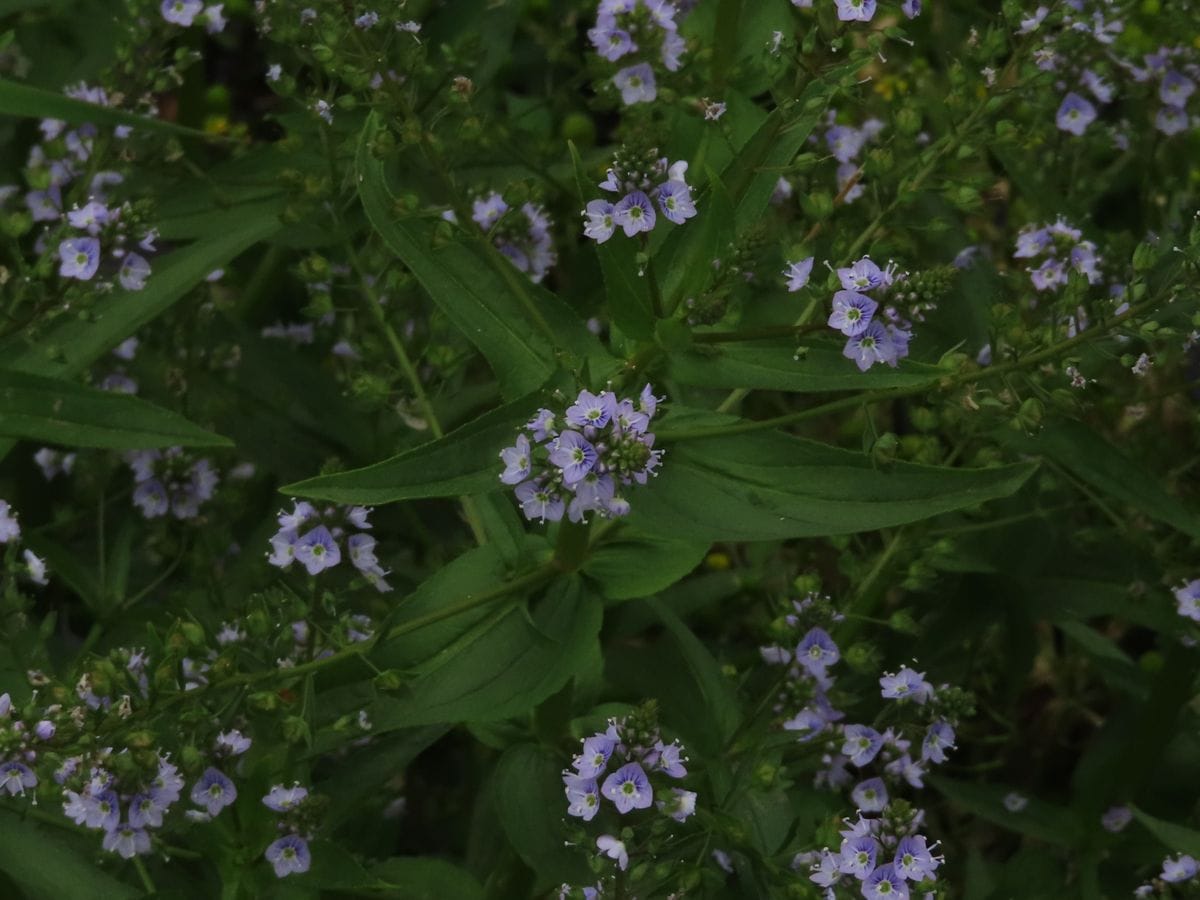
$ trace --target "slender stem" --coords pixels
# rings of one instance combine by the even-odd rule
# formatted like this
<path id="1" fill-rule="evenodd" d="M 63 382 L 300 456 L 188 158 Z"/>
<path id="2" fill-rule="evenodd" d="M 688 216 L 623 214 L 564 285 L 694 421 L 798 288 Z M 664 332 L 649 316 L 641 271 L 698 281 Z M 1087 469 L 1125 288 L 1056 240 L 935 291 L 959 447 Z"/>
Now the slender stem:
<path id="1" fill-rule="evenodd" d="M 555 565 L 561 570 L 568 573 L 578 570 L 586 558 L 589 546 L 590 522 L 576 523 L 564 520 L 560 525 L 556 545 L 554 560 Z"/>
<path id="2" fill-rule="evenodd" d="M 823 329 L 824 325 L 809 324 L 776 325 L 750 328 L 737 331 L 723 332 L 718 331 L 693 333 L 692 340 L 696 343 L 725 343 L 774 339 L 785 337 L 793 337 Z"/>
<path id="3" fill-rule="evenodd" d="M 803 410 L 763 420 L 738 422 L 729 425 L 659 432 L 659 440 L 670 442 L 736 434 L 776 428 L 862 405 L 899 399 L 927 393 L 933 390 L 949 390 L 971 383 L 1005 375 L 1059 356 L 1076 347 L 1099 337 L 1106 337 L 1112 328 L 1153 308 L 1160 300 L 1156 297 L 1136 305 L 1110 321 L 1108 330 L 1090 329 L 1044 349 L 1031 353 L 1022 359 L 945 378 L 935 385 L 921 384 L 906 388 L 884 389 L 856 394 Z"/>
<path id="4" fill-rule="evenodd" d="M 653 266 L 653 259 L 647 258 L 645 269 L 645 275 L 648 283 L 653 313 L 656 320 L 665 318 L 663 299 L 660 286 L 657 279 Z M 644 243 L 645 241 L 645 235 L 643 234 Z"/>
<path id="5" fill-rule="evenodd" d="M 387 319 L 380 304 L 378 295 L 366 277 L 365 271 L 351 243 L 348 239 L 345 243 L 345 250 L 352 266 L 358 274 L 365 308 L 384 336 L 395 358 L 408 381 L 424 417 L 434 438 L 441 438 L 444 434 L 441 424 L 432 407 L 418 373 L 403 343 Z"/>
<path id="6" fill-rule="evenodd" d="M 135 855 L 133 858 L 134 867 L 138 874 L 147 893 L 153 895 L 157 893 L 156 888 L 141 858 Z"/>
<path id="7" fill-rule="evenodd" d="M 844 646 L 848 644 L 860 627 L 865 618 L 872 616 L 885 591 L 877 590 L 877 583 L 887 571 L 892 560 L 902 546 L 904 529 L 899 527 L 893 534 L 875 562 L 867 576 L 861 581 L 853 597 L 846 608 L 846 618 L 838 635 Z"/>
<path id="8" fill-rule="evenodd" d="M 377 293 L 366 277 L 365 272 L 351 242 L 347 240 L 345 246 L 351 265 L 359 277 L 365 307 L 379 329 L 383 334 L 410 386 L 421 410 L 422 415 L 435 439 L 444 437 L 444 430 L 430 401 L 415 367 L 402 341 L 385 316 Z M 475 501 L 469 496 L 460 497 L 467 523 L 477 544 L 481 546 L 488 542 Z"/>

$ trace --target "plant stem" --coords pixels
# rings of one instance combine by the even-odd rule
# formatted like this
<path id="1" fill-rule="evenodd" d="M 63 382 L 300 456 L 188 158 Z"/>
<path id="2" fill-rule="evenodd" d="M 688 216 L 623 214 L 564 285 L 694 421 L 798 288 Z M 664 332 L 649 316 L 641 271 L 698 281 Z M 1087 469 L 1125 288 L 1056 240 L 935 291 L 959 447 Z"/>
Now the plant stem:
<path id="1" fill-rule="evenodd" d="M 972 371 L 942 379 L 937 385 L 921 384 L 905 388 L 884 389 L 856 394 L 803 410 L 763 420 L 739 422 L 727 425 L 659 432 L 659 438 L 663 443 L 753 432 L 792 424 L 862 405 L 899 399 L 922 394 L 935 390 L 947 390 L 995 377 L 1000 377 L 1053 358 L 1096 338 L 1106 336 L 1113 327 L 1149 310 L 1159 303 L 1157 297 L 1134 306 L 1110 322 L 1107 330 L 1091 329 L 1013 362 Z M 718 406 L 718 411 L 726 411 Z"/>

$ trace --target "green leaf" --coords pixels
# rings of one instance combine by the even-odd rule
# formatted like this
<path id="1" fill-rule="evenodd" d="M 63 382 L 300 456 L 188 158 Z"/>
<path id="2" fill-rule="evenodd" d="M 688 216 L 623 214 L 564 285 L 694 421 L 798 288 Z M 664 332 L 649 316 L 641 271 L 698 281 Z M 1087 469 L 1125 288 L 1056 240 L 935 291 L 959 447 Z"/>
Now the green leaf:
<path id="1" fill-rule="evenodd" d="M 1009 812 L 1002 802 L 1010 789 L 996 784 L 978 784 L 932 775 L 926 777 L 941 794 L 968 812 L 987 820 L 1003 828 L 1054 844 L 1065 846 L 1076 846 L 1081 840 L 1081 831 L 1077 819 L 1069 810 L 1031 797 L 1026 807 L 1019 812 Z"/>
<path id="2" fill-rule="evenodd" d="M 57 900 L 61 898 L 87 896 L 118 899 L 142 897 L 142 892 L 120 881 L 93 865 L 91 858 L 96 852 L 95 838 L 91 835 L 69 843 L 56 832 L 42 827 L 34 821 L 7 810 L 0 810 L 0 870 L 22 888 L 29 900 Z"/>
<path id="3" fill-rule="evenodd" d="M 1167 493 L 1160 481 L 1086 425 L 1075 420 L 1051 423 L 1034 438 L 1015 437 L 1011 439 L 1028 452 L 1046 456 L 1084 482 L 1121 502 L 1142 510 L 1146 514 L 1194 538 L 1200 537 L 1200 517 L 1177 498 Z"/>
<path id="4" fill-rule="evenodd" d="M 670 586 L 691 572 L 702 560 L 710 545 L 704 541 L 685 541 L 648 534 L 624 531 L 618 539 L 604 544 L 590 554 L 582 569 L 583 574 L 595 582 L 602 596 L 614 600 L 625 600 L 650 596 Z"/>
<path id="5" fill-rule="evenodd" d="M 907 388 L 936 383 L 943 373 L 935 366 L 909 361 L 897 369 L 879 366 L 862 373 L 836 349 L 825 346 L 807 346 L 802 354 L 798 354 L 796 341 L 712 344 L 670 357 L 671 376 L 680 383 L 705 388 L 772 390 L 806 393 L 871 390 L 887 388 Z"/>
<path id="6" fill-rule="evenodd" d="M 416 857 L 394 857 L 370 867 L 370 875 L 393 886 L 394 896 L 410 900 L 444 900 L 449 897 L 458 900 L 482 900 L 484 894 L 482 886 L 474 876 L 456 865 L 439 859 Z"/>
<path id="7" fill-rule="evenodd" d="M 378 116 L 372 113 L 362 130 L 356 157 L 359 197 L 371 225 L 391 250 L 395 252 L 447 318 L 483 353 L 499 380 L 503 394 L 511 399 L 543 385 L 557 366 L 558 359 L 581 353 L 602 356 L 603 352 L 584 324 L 554 295 L 533 285 L 484 239 L 475 237 L 452 240 L 434 247 L 433 235 L 441 220 L 397 217 L 382 162 L 371 153 L 377 135 L 384 129 Z"/>
<path id="8" fill-rule="evenodd" d="M 212 141 L 225 141 L 229 139 L 159 119 L 151 118 L 109 107 L 105 107 L 6 79 L 0 78 L 0 115 L 34 118 L 54 118 L 74 124 L 89 123 L 100 125 L 127 125 L 146 130 Z"/>
<path id="9" fill-rule="evenodd" d="M 1036 467 L 1026 464 L 980 469 L 932 467 L 898 463 L 884 469 L 874 468 L 866 456 L 773 431 L 695 440 L 670 446 L 657 479 L 630 499 L 633 509 L 628 523 L 647 533 L 669 533 L 675 538 L 701 540 L 765 540 L 853 533 L 900 525 L 1010 495 L 1026 481 Z M 659 438 L 666 438 L 670 429 L 663 427 Z"/>
<path id="10" fill-rule="evenodd" d="M 1152 816 L 1135 807 L 1130 807 L 1136 819 L 1160 841 L 1174 852 L 1186 853 L 1195 857 L 1200 857 L 1200 831 L 1172 823 Z"/>
<path id="11" fill-rule="evenodd" d="M 391 884 L 366 869 L 340 844 L 332 841 L 314 841 L 310 846 L 312 862 L 310 870 L 297 878 L 300 884 L 325 889 L 355 890 L 360 889 L 376 890 L 394 888 Z"/>
<path id="12" fill-rule="evenodd" d="M 197 426 L 178 414 L 133 396 L 93 389 L 71 382 L 0 369 L 0 437 L 33 440 L 70 447 L 93 447 L 111 449 L 135 449 L 177 446 L 194 447 L 229 447 L 232 441 Z"/>
<path id="13" fill-rule="evenodd" d="M 332 769 L 316 784 L 322 795 L 329 798 L 328 804 L 323 811 L 323 823 L 331 830 L 345 822 L 361 819 L 364 809 L 368 807 L 380 808 L 388 800 L 380 792 L 380 786 L 444 735 L 449 728 L 445 726 L 428 726 L 418 729 L 397 731 L 379 738 L 362 748 L 350 750 L 342 765 Z"/>
<path id="14" fill-rule="evenodd" d="M 559 580 L 548 589 L 542 601 L 527 615 L 523 604 L 508 602 L 468 631 L 458 635 L 427 658 L 408 667 L 416 675 L 396 696 L 381 696 L 368 708 L 375 732 L 427 724 L 500 719 L 526 712 L 560 689 L 586 661 L 591 647 L 597 640 L 602 617 L 602 603 L 584 591 L 578 578 Z"/>
<path id="15" fill-rule="evenodd" d="M 1180 620 L 1170 607 L 1161 604 L 1160 598 L 1152 594 L 1136 595 L 1130 591 L 1130 581 L 1118 582 L 1094 578 L 1062 577 L 1057 576 L 1030 578 L 1022 582 L 1021 591 L 1030 608 L 1051 621 L 1058 622 L 1113 616 L 1160 631 L 1169 633 L 1179 625 Z"/>
<path id="16" fill-rule="evenodd" d="M 622 233 L 615 233 L 608 241 L 594 244 L 604 279 L 609 311 L 615 325 L 627 336 L 641 340 L 650 339 L 653 334 L 655 318 L 648 279 L 641 272 L 642 267 L 637 262 L 638 245 L 635 240 L 627 237 Z M 575 147 L 572 143 L 570 147 L 579 192 L 583 203 L 599 197 L 599 193 L 587 171 Z"/>
<path id="17" fill-rule="evenodd" d="M 567 846 L 568 834 L 564 823 L 566 804 L 562 790 L 563 760 L 553 751 L 530 744 L 519 744 L 508 749 L 497 764 L 494 785 L 496 810 L 511 844 L 524 861 L 544 879 L 551 882 L 580 884 L 589 883 L 594 877 L 584 862 L 584 853 Z"/>
<path id="18" fill-rule="evenodd" d="M 367 467 L 309 479 L 282 487 L 281 493 L 354 505 L 378 505 L 408 499 L 455 496 L 485 493 L 505 488 L 498 478 L 502 469 L 498 457 L 500 450 L 513 444 L 518 428 L 529 420 L 546 400 L 546 391 L 539 390 L 484 414 L 441 438 Z"/>
<path id="19" fill-rule="evenodd" d="M 667 629 L 680 653 L 693 686 L 692 695 L 697 702 L 687 719 L 705 723 L 705 745 L 717 750 L 734 735 L 741 718 L 733 684 L 723 675 L 719 665 L 707 648 L 674 612 L 657 600 L 647 599 L 647 603 Z"/>

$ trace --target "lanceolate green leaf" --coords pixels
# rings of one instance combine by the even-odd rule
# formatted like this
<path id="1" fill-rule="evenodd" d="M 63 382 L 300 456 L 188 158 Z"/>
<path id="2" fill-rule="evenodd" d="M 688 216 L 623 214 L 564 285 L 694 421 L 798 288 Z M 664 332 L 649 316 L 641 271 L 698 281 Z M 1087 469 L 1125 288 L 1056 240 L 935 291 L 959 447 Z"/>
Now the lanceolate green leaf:
<path id="1" fill-rule="evenodd" d="M 530 419 L 545 399 L 543 391 L 536 391 L 485 414 L 439 439 L 370 466 L 332 475 L 321 476 L 285 486 L 281 490 L 285 494 L 350 504 L 376 505 L 408 499 L 478 494 L 501 489 L 499 451 L 513 443 L 518 428 Z"/>
<path id="2" fill-rule="evenodd" d="M 1026 464 L 975 470 L 896 464 L 884 469 L 875 468 L 866 456 L 774 432 L 698 440 L 669 446 L 660 475 L 634 497 L 630 523 L 647 532 L 671 533 L 672 537 L 709 540 L 763 540 L 853 533 L 908 523 L 1011 494 L 1023 484 L 1036 467 Z"/>
<path id="3" fill-rule="evenodd" d="M 476 878 L 462 868 L 440 859 L 415 857 L 393 857 L 371 867 L 369 874 L 392 886 L 396 896 L 411 900 L 444 900 L 449 897 L 458 900 L 481 900 L 485 893 Z"/>
<path id="4" fill-rule="evenodd" d="M 83 101 L 50 91 L 0 78 L 0 115 L 37 118 L 54 118 L 74 124 L 91 123 L 98 125 L 128 125 L 137 128 L 202 139 L 223 141 L 227 139 L 173 123 Z"/>
<path id="5" fill-rule="evenodd" d="M 543 384 L 572 347 L 594 344 L 582 323 L 553 295 L 521 282 L 525 275 L 499 269 L 498 252 L 479 239 L 454 240 L 435 247 L 432 238 L 436 224 L 433 220 L 397 217 L 382 163 L 372 153 L 373 140 L 382 127 L 377 116 L 371 115 L 364 126 L 357 153 L 358 193 L 370 223 L 390 249 L 398 255 L 439 308 L 486 357 L 508 398 L 519 396 Z"/>
<path id="6" fill-rule="evenodd" d="M 665 605 L 656 600 L 647 600 L 647 604 L 651 607 L 671 635 L 681 655 L 698 701 L 694 713 L 707 719 L 711 726 L 711 741 L 706 741 L 714 750 L 735 733 L 741 717 L 733 684 L 724 677 L 715 658 L 684 622 Z"/>
<path id="7" fill-rule="evenodd" d="M 419 674 L 395 696 L 381 696 L 369 709 L 376 733 L 393 728 L 430 724 L 507 718 L 527 711 L 558 690 L 588 658 L 588 649 L 597 639 L 603 613 L 600 601 L 584 591 L 579 578 L 562 580 L 548 587 L 545 597 L 527 614 L 521 602 L 509 602 L 475 629 L 459 637 L 426 660 L 408 669 Z"/>
<path id="8" fill-rule="evenodd" d="M 59 898 L 83 896 L 103 897 L 118 900 L 143 896 L 141 891 L 136 890 L 98 869 L 91 863 L 96 849 L 90 837 L 80 838 L 78 849 L 50 829 L 8 810 L 0 810 L 0 870 L 21 888 L 30 900 L 55 900 Z"/>
<path id="9" fill-rule="evenodd" d="M 650 596 L 670 586 L 693 570 L 702 560 L 710 545 L 705 541 L 685 541 L 659 535 L 641 534 L 628 530 L 616 540 L 604 544 L 590 554 L 582 569 L 583 573 L 597 585 L 602 595 L 609 599 L 623 600 Z"/>
<path id="10" fill-rule="evenodd" d="M 205 430 L 175 413 L 133 396 L 89 388 L 70 382 L 0 369 L 0 437 L 26 439 L 67 446 L 131 449 L 178 446 L 201 447 L 232 446 L 230 440 Z"/>
<path id="11" fill-rule="evenodd" d="M 508 749 L 497 764 L 494 783 L 496 810 L 510 843 L 525 862 L 547 882 L 582 884 L 594 876 L 584 862 L 585 856 L 567 845 L 568 833 L 564 821 L 566 808 L 561 786 L 562 759 L 549 749 L 532 744 L 518 744 Z M 562 808 L 562 815 L 547 814 L 557 808 Z"/>
<path id="12" fill-rule="evenodd" d="M 1132 810 L 1136 819 L 1160 841 L 1173 852 L 1188 854 L 1200 858 L 1200 831 L 1175 824 L 1150 815 L 1133 806 Z"/>
<path id="13" fill-rule="evenodd" d="M 763 342 L 698 345 L 696 349 L 672 356 L 670 362 L 672 376 L 680 383 L 709 388 L 742 388 L 786 391 L 803 393 L 865 390 L 935 384 L 942 373 L 934 366 L 908 361 L 897 369 L 878 365 L 863 373 L 837 349 L 823 345 L 807 347 L 798 355 L 796 341 Z"/>
<path id="14" fill-rule="evenodd" d="M 933 775 L 927 776 L 933 787 L 944 796 L 970 813 L 990 821 L 1003 828 L 1054 844 L 1073 847 L 1080 840 L 1081 830 L 1079 822 L 1069 810 L 1030 797 L 1025 808 L 1018 812 L 1010 812 L 1003 803 L 1008 790 L 999 784 L 979 784 Z"/>
<path id="15" fill-rule="evenodd" d="M 1142 510 L 1147 515 L 1169 525 L 1194 538 L 1200 537 L 1200 516 L 1177 498 L 1167 493 L 1160 481 L 1083 423 L 1072 421 L 1060 421 L 1049 425 L 1033 438 L 1010 438 L 1028 452 L 1044 455 L 1089 485 L 1121 502 Z"/>

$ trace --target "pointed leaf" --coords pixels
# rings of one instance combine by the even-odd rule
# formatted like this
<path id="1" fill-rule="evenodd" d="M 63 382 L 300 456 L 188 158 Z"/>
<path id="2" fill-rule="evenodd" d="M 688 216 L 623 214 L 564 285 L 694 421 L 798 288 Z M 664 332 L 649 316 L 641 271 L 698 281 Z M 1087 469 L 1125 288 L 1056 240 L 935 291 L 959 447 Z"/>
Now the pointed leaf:
<path id="1" fill-rule="evenodd" d="M 896 463 L 886 469 L 877 468 L 863 455 L 773 431 L 687 441 L 669 446 L 659 476 L 631 499 L 633 509 L 628 522 L 646 533 L 670 533 L 673 537 L 700 540 L 763 540 L 853 533 L 904 524 L 1009 495 L 1026 481 L 1036 467 L 1024 464 L 982 469 L 945 468 Z"/>
<path id="2" fill-rule="evenodd" d="M 482 415 L 441 438 L 364 468 L 309 479 L 280 488 L 284 494 L 349 504 L 380 505 L 407 499 L 479 494 L 505 489 L 498 477 L 503 470 L 498 457 L 500 450 L 513 444 L 519 427 L 530 420 L 545 399 L 545 393 L 539 390 Z"/>
<path id="3" fill-rule="evenodd" d="M 0 369 L 0 437 L 34 440 L 69 447 L 92 447 L 112 449 L 135 449 L 177 446 L 194 447 L 227 447 L 233 444 L 228 439 L 199 427 L 178 414 L 133 396 L 89 388 L 72 382 Z"/>
<path id="4" fill-rule="evenodd" d="M 705 388 L 772 390 L 806 393 L 868 390 L 917 386 L 936 383 L 943 373 L 935 366 L 909 361 L 895 369 L 879 365 L 861 373 L 838 349 L 823 345 L 805 347 L 803 353 L 798 354 L 796 341 L 773 341 L 704 345 L 690 351 L 672 355 L 670 362 L 672 376 L 681 383 Z"/>

